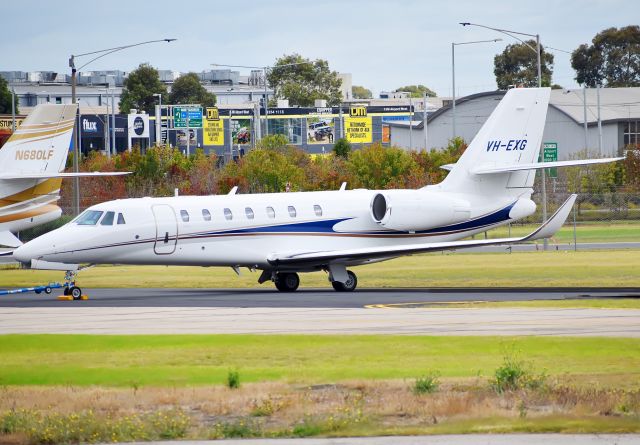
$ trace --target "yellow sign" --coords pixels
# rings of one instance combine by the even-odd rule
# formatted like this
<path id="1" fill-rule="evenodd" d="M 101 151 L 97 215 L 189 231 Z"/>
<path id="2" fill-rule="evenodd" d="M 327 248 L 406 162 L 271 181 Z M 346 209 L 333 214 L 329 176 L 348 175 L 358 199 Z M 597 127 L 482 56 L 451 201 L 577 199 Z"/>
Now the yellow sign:
<path id="1" fill-rule="evenodd" d="M 219 112 L 216 106 L 211 108 L 206 108 L 206 115 L 207 115 L 206 119 L 211 120 L 219 120 Z"/>
<path id="2" fill-rule="evenodd" d="M 220 119 L 218 109 L 214 107 L 214 108 L 206 108 L 206 116 L 203 122 L 203 142 L 205 146 L 212 145 L 224 145 L 224 129 L 223 120 Z"/>
<path id="3" fill-rule="evenodd" d="M 350 142 L 359 144 L 372 142 L 372 117 L 345 117 L 345 133 L 346 139 Z"/>
<path id="4" fill-rule="evenodd" d="M 349 113 L 351 117 L 366 117 L 367 115 L 367 108 L 364 106 L 353 106 L 351 107 L 350 108 L 350 113 Z"/>

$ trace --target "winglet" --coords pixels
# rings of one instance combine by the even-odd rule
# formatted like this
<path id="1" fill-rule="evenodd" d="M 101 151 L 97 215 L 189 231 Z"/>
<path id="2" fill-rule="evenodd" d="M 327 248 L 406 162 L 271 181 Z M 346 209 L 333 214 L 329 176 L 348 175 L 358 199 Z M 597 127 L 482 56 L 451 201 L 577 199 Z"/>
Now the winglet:
<path id="1" fill-rule="evenodd" d="M 558 209 L 551 218 L 550 218 L 537 229 L 529 235 L 524 238 L 523 241 L 529 241 L 551 237 L 560 229 L 566 220 L 574 204 L 578 194 L 572 194 Z"/>

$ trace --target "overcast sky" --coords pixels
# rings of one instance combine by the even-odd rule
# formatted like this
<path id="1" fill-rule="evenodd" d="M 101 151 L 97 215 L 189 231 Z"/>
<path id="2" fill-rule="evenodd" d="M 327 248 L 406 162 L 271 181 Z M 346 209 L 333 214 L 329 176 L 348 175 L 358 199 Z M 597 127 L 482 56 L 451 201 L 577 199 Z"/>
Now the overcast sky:
<path id="1" fill-rule="evenodd" d="M 571 51 L 583 43 L 589 43 L 596 33 L 606 28 L 638 24 L 637 3 L 631 0 L 568 0 L 506 1 L 490 0 L 408 1 L 374 0 L 362 1 L 340 0 L 307 1 L 299 0 L 183 1 L 156 0 L 152 1 L 114 0 L 99 2 L 20 0 L 2 4 L 3 37 L 0 41 L 1 70 L 69 72 L 68 61 L 69 55 L 166 37 L 177 38 L 177 42 L 148 45 L 119 52 L 92 63 L 85 70 L 118 69 L 128 72 L 144 61 L 160 69 L 198 72 L 210 69 L 212 63 L 265 66 L 273 64 L 278 57 L 295 52 L 312 59 L 327 59 L 332 69 L 353 74 L 353 85 L 363 85 L 376 93 L 411 84 L 425 84 L 442 96 L 451 96 L 451 42 L 504 38 L 502 42 L 456 46 L 456 81 L 458 95 L 496 89 L 492 58 L 515 40 L 486 29 L 460 26 L 458 22 L 464 21 L 540 35 L 543 45 Z M 565 87 L 576 87 L 569 54 L 556 51 L 553 81 Z M 78 67 L 91 59 L 85 56 L 75 62 Z"/>

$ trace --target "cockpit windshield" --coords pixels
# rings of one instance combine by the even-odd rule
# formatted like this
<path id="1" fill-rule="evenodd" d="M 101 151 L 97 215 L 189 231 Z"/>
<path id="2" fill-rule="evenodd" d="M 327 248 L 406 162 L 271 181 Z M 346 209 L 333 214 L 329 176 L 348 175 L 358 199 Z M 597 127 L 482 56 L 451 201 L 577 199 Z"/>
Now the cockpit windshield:
<path id="1" fill-rule="evenodd" d="M 75 222 L 78 225 L 96 225 L 103 213 L 103 211 L 91 210 L 87 210 L 78 217 Z"/>

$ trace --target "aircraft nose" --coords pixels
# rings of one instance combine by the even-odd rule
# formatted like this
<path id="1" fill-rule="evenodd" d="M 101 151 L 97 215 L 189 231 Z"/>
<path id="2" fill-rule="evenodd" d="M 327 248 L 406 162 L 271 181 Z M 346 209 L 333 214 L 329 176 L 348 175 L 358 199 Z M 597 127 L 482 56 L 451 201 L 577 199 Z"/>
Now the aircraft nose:
<path id="1" fill-rule="evenodd" d="M 23 263 L 29 263 L 32 259 L 36 259 L 42 256 L 47 253 L 41 244 L 38 240 L 33 240 L 22 245 L 13 251 L 13 257 L 17 260 Z"/>

